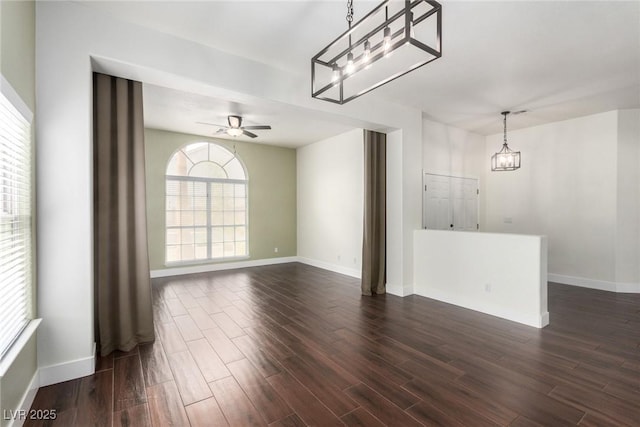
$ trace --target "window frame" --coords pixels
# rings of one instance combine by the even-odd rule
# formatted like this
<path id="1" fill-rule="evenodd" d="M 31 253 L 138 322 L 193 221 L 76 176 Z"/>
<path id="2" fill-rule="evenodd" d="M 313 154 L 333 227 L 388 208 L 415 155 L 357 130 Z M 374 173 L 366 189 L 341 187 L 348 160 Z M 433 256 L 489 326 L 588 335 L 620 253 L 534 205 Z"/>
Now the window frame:
<path id="1" fill-rule="evenodd" d="M 233 152 L 223 145 L 207 141 L 195 141 L 183 145 L 172 153 L 167 162 L 165 170 L 164 209 L 165 216 L 164 227 L 164 265 L 170 267 L 196 265 L 229 261 L 245 260 L 250 258 L 249 233 L 249 182 L 247 169 L 244 163 L 234 150 Z M 213 245 L 212 232 L 214 228 L 219 227 L 224 228 L 225 226 L 217 226 L 212 224 L 213 201 L 212 190 L 212 184 L 244 185 L 244 201 L 245 255 L 240 255 L 213 257 Z M 214 163 L 222 168 L 235 159 L 241 166 L 245 179 L 221 178 L 212 178 L 184 175 L 175 175 L 167 173 L 173 159 L 181 152 L 187 156 L 186 150 L 190 145 L 207 144 L 209 153 L 211 153 L 209 146 L 213 145 L 228 152 L 232 157 L 224 163 L 218 163 L 210 159 L 195 163 L 189 159 L 193 163 L 188 169 L 186 173 L 190 173 L 196 165 L 206 162 Z M 206 225 L 182 225 L 172 226 L 168 225 L 167 213 L 169 212 L 167 205 L 168 190 L 166 185 L 170 181 L 176 181 L 200 183 L 206 183 Z M 180 230 L 206 228 L 207 258 L 173 261 L 168 261 L 168 253 L 167 232 L 171 229 Z M 234 209 L 234 213 L 239 212 Z"/>
<path id="2" fill-rule="evenodd" d="M 23 146 L 8 145 L 9 149 L 24 149 L 24 159 L 27 164 L 21 163 L 19 166 L 28 178 L 27 198 L 28 196 L 26 214 L 22 213 L 7 215 L 12 218 L 24 217 L 23 225 L 19 232 L 27 232 L 23 240 L 26 251 L 21 263 L 25 264 L 23 268 L 24 278 L 20 272 L 17 289 L 7 288 L 12 293 L 24 293 L 22 301 L 24 308 L 16 312 L 16 317 L 8 320 L 7 325 L 2 325 L 3 328 L 13 324 L 15 332 L 0 344 L 0 377 L 4 374 L 28 340 L 32 336 L 40 321 L 35 318 L 35 250 L 35 221 L 36 217 L 35 206 L 35 173 L 33 126 L 33 114 L 4 76 L 0 75 L 0 92 L 2 96 L 2 103 L 8 102 L 6 114 L 19 116 L 21 123 L 14 124 L 19 127 L 26 126 L 25 132 L 19 132 L 27 138 L 18 142 Z M 26 196 L 23 194 L 12 196 L 17 198 Z M 2 114 L 5 114 L 5 107 L 2 107 Z M 15 188 L 12 192 L 19 192 Z M 15 235 L 12 230 L 11 236 Z M 17 274 L 13 273 L 12 278 Z M 15 325 L 20 325 L 16 329 Z"/>

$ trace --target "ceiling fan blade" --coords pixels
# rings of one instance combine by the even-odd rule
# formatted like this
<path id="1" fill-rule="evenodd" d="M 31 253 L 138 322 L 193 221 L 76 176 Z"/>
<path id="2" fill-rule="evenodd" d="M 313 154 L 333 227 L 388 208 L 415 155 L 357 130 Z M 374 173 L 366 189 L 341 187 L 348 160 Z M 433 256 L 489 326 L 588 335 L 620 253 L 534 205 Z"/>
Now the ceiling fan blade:
<path id="1" fill-rule="evenodd" d="M 254 126 L 246 126 L 242 127 L 242 129 L 249 130 L 270 130 L 271 128 L 271 126 L 267 125 L 256 125 Z"/>
<path id="2" fill-rule="evenodd" d="M 243 134 L 252 138 L 256 138 L 257 136 L 257 135 L 253 133 L 243 129 Z"/>
<path id="3" fill-rule="evenodd" d="M 229 115 L 228 118 L 228 122 L 230 127 L 233 128 L 240 128 L 241 126 L 242 121 L 242 117 L 233 115 Z"/>
<path id="4" fill-rule="evenodd" d="M 201 124 L 213 126 L 221 127 L 225 127 L 227 126 L 212 123 L 204 122 L 196 122 L 196 124 Z"/>
<path id="5" fill-rule="evenodd" d="M 222 127 L 215 132 L 217 134 L 226 133 L 228 128 L 224 127 L 223 129 Z"/>

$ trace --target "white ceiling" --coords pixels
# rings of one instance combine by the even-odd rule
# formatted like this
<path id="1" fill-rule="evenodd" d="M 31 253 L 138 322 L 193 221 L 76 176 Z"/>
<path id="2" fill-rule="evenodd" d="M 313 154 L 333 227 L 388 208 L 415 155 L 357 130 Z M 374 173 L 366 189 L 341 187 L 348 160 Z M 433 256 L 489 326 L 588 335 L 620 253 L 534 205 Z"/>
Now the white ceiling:
<path id="1" fill-rule="evenodd" d="M 152 128 L 234 140 L 234 137 L 224 134 L 213 135 L 220 128 L 216 126 L 206 125 L 197 122 L 210 123 L 227 127 L 227 115 L 240 115 L 243 119 L 242 126 L 259 125 L 270 125 L 273 129 L 251 131 L 259 136 L 253 139 L 245 136 L 238 137 L 244 141 L 294 148 L 322 140 L 351 130 L 355 126 L 313 115 L 296 108 L 267 103 L 229 101 L 153 85 L 145 84 L 143 97 L 144 101 L 145 126 Z"/>
<path id="2" fill-rule="evenodd" d="M 428 118 L 483 134 L 500 133 L 502 124 L 500 112 L 506 109 L 530 111 L 510 118 L 510 129 L 525 127 L 618 108 L 640 108 L 640 1 L 522 1 L 486 2 L 443 1 L 443 57 L 364 96 L 381 98 L 420 109 Z M 285 1 L 235 1 L 90 2 L 86 4 L 126 21 L 207 45 L 302 75 L 309 73 L 311 57 L 345 30 L 346 1 L 295 0 Z M 285 106 L 240 104 L 147 85 L 145 89 L 145 112 L 150 126 L 210 136 L 212 129 L 193 125 L 197 120 L 224 124 L 227 114 L 244 113 L 246 124 L 272 124 L 274 131 L 262 131 L 256 141 L 292 146 L 302 145 L 347 130 L 349 126 L 318 120 L 301 112 L 287 111 Z M 355 20 L 364 16 L 378 1 L 354 0 Z M 316 133 L 306 136 L 311 128 Z"/>

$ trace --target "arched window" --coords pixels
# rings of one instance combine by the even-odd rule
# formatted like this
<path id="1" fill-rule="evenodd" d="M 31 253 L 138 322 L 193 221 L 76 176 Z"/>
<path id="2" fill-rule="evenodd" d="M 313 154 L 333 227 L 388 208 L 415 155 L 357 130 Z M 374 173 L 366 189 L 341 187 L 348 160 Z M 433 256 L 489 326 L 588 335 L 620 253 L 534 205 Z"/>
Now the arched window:
<path id="1" fill-rule="evenodd" d="M 166 172 L 166 244 L 165 259 L 168 264 L 183 263 L 244 257 L 248 256 L 248 238 L 247 177 L 244 167 L 236 155 L 225 148 L 213 143 L 201 142 L 187 145 L 175 152 L 169 161 Z"/>

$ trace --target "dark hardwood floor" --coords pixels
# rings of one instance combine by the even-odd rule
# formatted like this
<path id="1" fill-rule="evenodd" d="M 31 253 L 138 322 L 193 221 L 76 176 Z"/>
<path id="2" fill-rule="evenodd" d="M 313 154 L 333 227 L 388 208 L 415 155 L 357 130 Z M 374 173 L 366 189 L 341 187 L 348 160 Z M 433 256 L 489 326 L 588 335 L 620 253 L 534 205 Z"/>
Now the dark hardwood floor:
<path id="1" fill-rule="evenodd" d="M 57 409 L 58 419 L 50 424 L 29 421 L 25 425 L 96 426 L 218 426 L 302 426 L 307 425 L 394 426 L 446 425 L 451 426 L 564 426 L 640 426 L 640 295 L 617 294 L 549 283 L 550 326 L 540 330 L 421 297 L 360 296 L 358 280 L 297 263 L 154 280 L 154 301 L 157 342 L 99 359 L 95 375 L 39 389 L 32 409 Z"/>

